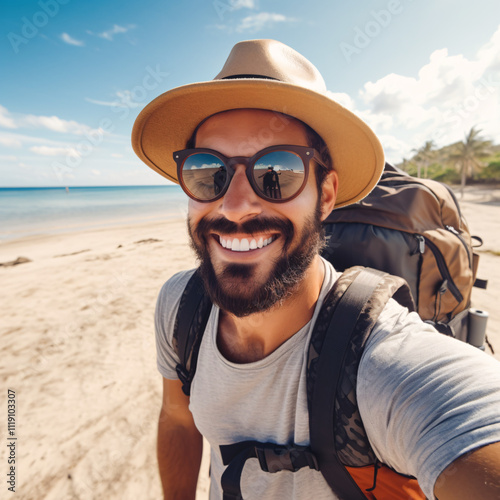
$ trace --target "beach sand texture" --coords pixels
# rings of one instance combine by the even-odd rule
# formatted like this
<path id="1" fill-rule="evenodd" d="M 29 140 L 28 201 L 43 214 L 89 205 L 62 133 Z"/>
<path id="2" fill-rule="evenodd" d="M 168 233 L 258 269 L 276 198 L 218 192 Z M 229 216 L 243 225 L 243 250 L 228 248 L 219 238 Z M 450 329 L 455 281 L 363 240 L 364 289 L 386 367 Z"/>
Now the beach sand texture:
<path id="1" fill-rule="evenodd" d="M 153 322 L 154 307 L 160 286 L 174 273 L 195 266 L 195 259 L 188 245 L 184 219 L 60 235 L 31 237 L 0 244 L 0 262 L 14 261 L 19 257 L 27 257 L 31 262 L 0 268 L 2 302 L 0 378 L 1 382 L 0 407 L 6 416 L 7 388 L 16 392 L 16 498 L 34 500 L 88 499 L 129 500 L 161 498 L 155 448 L 157 421 L 161 399 L 161 378 L 156 368 Z M 500 189 L 469 188 L 461 205 L 473 233 L 484 239 L 478 276 L 489 280 L 488 291 L 474 289 L 473 306 L 489 311 L 489 337 L 500 360 L 500 312 L 497 306 L 500 286 L 500 249 Z M 203 470 L 198 489 L 198 500 L 208 498 L 207 451 L 205 446 Z M 7 472 L 7 447 L 1 446 L 0 457 L 2 475 Z M 5 421 L 1 426 L 4 439 Z M 1 496 L 7 487 L 4 481 Z"/>

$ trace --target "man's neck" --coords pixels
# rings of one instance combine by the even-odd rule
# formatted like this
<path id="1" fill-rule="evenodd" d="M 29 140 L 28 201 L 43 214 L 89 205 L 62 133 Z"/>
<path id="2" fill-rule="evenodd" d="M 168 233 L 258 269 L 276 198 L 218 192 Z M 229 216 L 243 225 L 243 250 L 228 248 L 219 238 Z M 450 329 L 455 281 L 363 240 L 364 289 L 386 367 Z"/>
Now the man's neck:
<path id="1" fill-rule="evenodd" d="M 320 257 L 316 256 L 306 273 L 299 287 L 292 297 L 266 311 L 240 318 L 220 310 L 217 338 L 217 345 L 223 356 L 230 361 L 238 363 L 248 363 L 262 359 L 270 354 L 307 324 L 311 320 L 322 286 L 325 272 L 324 265 Z"/>

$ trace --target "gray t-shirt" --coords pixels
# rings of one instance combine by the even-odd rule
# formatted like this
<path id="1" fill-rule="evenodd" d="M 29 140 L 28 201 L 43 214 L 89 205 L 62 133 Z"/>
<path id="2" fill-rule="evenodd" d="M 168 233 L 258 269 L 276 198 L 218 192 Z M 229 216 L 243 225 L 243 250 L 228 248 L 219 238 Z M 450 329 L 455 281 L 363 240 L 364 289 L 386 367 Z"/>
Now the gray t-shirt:
<path id="1" fill-rule="evenodd" d="M 357 387 L 358 405 L 369 440 L 380 461 L 402 473 L 415 476 L 427 497 L 432 499 L 435 481 L 441 472 L 454 460 L 470 450 L 500 440 L 500 363 L 473 347 L 436 333 L 432 327 L 422 322 L 418 316 L 391 300 L 382 313 L 371 335 L 360 362 Z M 325 279 L 312 320 L 267 357 L 257 362 L 238 364 L 227 361 L 218 350 L 216 340 L 219 308 L 213 307 L 201 345 L 197 369 L 191 388 L 190 407 L 197 427 L 211 444 L 211 499 L 222 499 L 220 478 L 224 470 L 218 446 L 247 440 L 304 445 L 309 445 L 309 426 L 306 391 L 306 374 L 308 346 L 314 323 L 324 297 L 339 276 L 325 260 Z M 249 459 L 242 472 L 241 487 L 244 499 L 336 499 L 319 471 L 304 468 L 295 473 L 286 471 L 270 474 L 260 469 L 257 459 Z M 172 347 L 172 330 L 181 294 L 193 271 L 186 271 L 173 276 L 162 288 L 157 304 L 156 321 L 157 362 L 160 373 L 167 379 L 178 379 L 175 369 L 178 359 Z"/>

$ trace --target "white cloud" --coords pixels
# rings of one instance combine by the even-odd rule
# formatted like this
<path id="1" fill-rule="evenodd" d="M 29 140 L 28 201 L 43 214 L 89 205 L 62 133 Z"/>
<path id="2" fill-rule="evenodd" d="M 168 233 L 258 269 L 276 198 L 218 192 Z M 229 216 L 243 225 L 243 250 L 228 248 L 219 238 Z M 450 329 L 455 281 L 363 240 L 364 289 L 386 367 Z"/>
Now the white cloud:
<path id="1" fill-rule="evenodd" d="M 378 134 L 378 137 L 383 146 L 386 157 L 390 160 L 394 158 L 401 159 L 405 157 L 408 153 L 408 146 L 406 141 L 399 139 L 393 135 L 389 134 Z"/>
<path id="2" fill-rule="evenodd" d="M 0 105 L 0 126 L 3 127 L 12 129 L 17 128 L 17 125 L 16 125 L 14 120 L 10 115 L 9 111 L 4 107 Z"/>
<path id="3" fill-rule="evenodd" d="M 257 8 L 256 7 L 256 1 L 254 0 L 230 0 L 229 4 L 230 4 L 232 10 L 238 10 L 242 8 L 253 9 Z"/>
<path id="4" fill-rule="evenodd" d="M 55 116 L 43 116 L 16 114 L 12 115 L 6 108 L 0 105 L 0 127 L 11 128 L 9 129 L 30 128 L 45 129 L 60 133 L 76 135 L 81 135 L 102 132 L 99 130 L 95 130 L 88 126 L 73 120 L 65 120 Z M 124 99 L 130 99 L 130 96 L 125 96 Z M 6 138 L 6 134 L 2 134 L 2 137 Z"/>
<path id="5" fill-rule="evenodd" d="M 489 68 L 491 70 L 500 70 L 500 26 L 489 41 L 479 49 L 478 53 L 478 57 L 479 61 L 485 65 L 485 68 Z"/>
<path id="6" fill-rule="evenodd" d="M 114 153 L 113 152 L 110 156 L 114 158 L 123 158 L 124 155 L 122 154 Z"/>
<path id="7" fill-rule="evenodd" d="M 359 110 L 354 113 L 364 121 L 380 135 L 380 134 L 391 131 L 394 125 L 394 120 L 393 116 L 386 114 L 377 113 L 373 113 L 368 110 Z"/>
<path id="8" fill-rule="evenodd" d="M 67 146 L 65 142 L 58 141 L 40 137 L 36 137 L 18 133 L 2 133 L 1 137 L 4 144 L 12 144 L 15 148 L 17 143 L 22 145 L 26 144 L 45 145 L 51 145 L 55 147 L 62 147 Z"/>
<path id="9" fill-rule="evenodd" d="M 221 165 L 218 163 L 214 163 L 216 162 L 209 164 L 203 164 L 199 167 L 194 166 L 193 165 L 192 170 L 197 169 L 215 169 L 220 167 Z"/>
<path id="10" fill-rule="evenodd" d="M 60 147 L 38 146 L 34 146 L 29 149 L 36 154 L 43 156 L 64 156 L 70 154 L 79 156 L 80 155 L 76 149 L 71 147 Z"/>
<path id="11" fill-rule="evenodd" d="M 256 0 L 214 0 L 212 4 L 220 20 L 223 21 L 227 13 L 231 13 L 238 10 L 243 9 L 248 9 L 253 10 L 257 8 L 257 4 Z M 211 27 L 213 27 L 227 31 L 232 31 L 232 28 L 225 25 L 216 25 Z"/>
<path id="12" fill-rule="evenodd" d="M 128 90 L 123 90 L 125 91 L 117 91 L 116 94 L 119 100 L 118 105 L 123 106 L 130 108 L 135 108 L 139 106 L 139 103 L 133 99 L 134 96 L 132 92 Z"/>
<path id="13" fill-rule="evenodd" d="M 55 116 L 44 116 L 26 115 L 19 120 L 20 123 L 25 126 L 29 126 L 37 128 L 47 129 L 55 132 L 72 134 L 75 135 L 82 135 L 86 133 L 91 133 L 92 131 L 91 127 L 72 120 L 68 121 Z"/>
<path id="14" fill-rule="evenodd" d="M 105 101 L 97 100 L 86 97 L 85 100 L 94 104 L 110 107 L 131 108 L 135 108 L 139 106 L 139 102 L 133 101 L 133 93 L 127 89 L 122 91 L 117 91 L 115 94 L 117 99 L 113 101 Z"/>
<path id="15" fill-rule="evenodd" d="M 98 33 L 94 33 L 90 31 L 87 31 L 88 34 L 100 37 L 105 39 L 109 41 L 112 41 L 115 35 L 120 34 L 126 33 L 130 30 L 135 28 L 135 25 L 129 25 L 126 27 L 120 26 L 115 24 L 112 29 Z"/>
<path id="16" fill-rule="evenodd" d="M 7 147 L 19 148 L 22 146 L 22 142 L 18 139 L 14 137 L 0 135 L 0 144 Z"/>
<path id="17" fill-rule="evenodd" d="M 450 55 L 446 48 L 434 51 L 430 56 L 429 62 L 420 69 L 416 77 L 394 74 L 389 74 L 374 82 L 367 82 L 354 100 L 341 96 L 339 102 L 354 112 L 370 125 L 382 140 L 387 156 L 391 151 L 393 161 L 398 161 L 405 155 L 410 154 L 411 149 L 420 147 L 426 140 L 434 140 L 439 147 L 463 139 L 465 133 L 473 126 L 477 126 L 484 131 L 482 135 L 500 143 L 500 26 L 493 36 L 472 58 L 468 59 L 462 54 Z"/>
<path id="18" fill-rule="evenodd" d="M 332 99 L 338 103 L 342 106 L 349 110 L 354 110 L 355 104 L 353 100 L 349 95 L 345 93 L 341 93 L 337 92 L 327 91 L 326 94 Z"/>
<path id="19" fill-rule="evenodd" d="M 68 34 L 66 33 L 62 33 L 60 37 L 65 43 L 76 46 L 84 46 L 85 44 L 84 42 L 73 38 Z"/>
<path id="20" fill-rule="evenodd" d="M 99 176 L 101 175 L 101 171 L 100 171 L 96 169 L 92 169 L 91 172 L 94 176 Z"/>
<path id="21" fill-rule="evenodd" d="M 119 101 L 103 101 L 92 99 L 87 97 L 84 99 L 88 102 L 99 105 L 103 106 L 112 107 L 120 106 Z M 121 105 L 122 107 L 126 107 L 123 105 Z"/>
<path id="22" fill-rule="evenodd" d="M 255 32 L 259 31 L 265 27 L 271 26 L 276 23 L 290 22 L 294 22 L 295 20 L 284 15 L 275 13 L 264 12 L 260 12 L 260 13 L 248 16 L 242 19 L 236 28 L 236 31 L 240 33 L 243 32 Z"/>

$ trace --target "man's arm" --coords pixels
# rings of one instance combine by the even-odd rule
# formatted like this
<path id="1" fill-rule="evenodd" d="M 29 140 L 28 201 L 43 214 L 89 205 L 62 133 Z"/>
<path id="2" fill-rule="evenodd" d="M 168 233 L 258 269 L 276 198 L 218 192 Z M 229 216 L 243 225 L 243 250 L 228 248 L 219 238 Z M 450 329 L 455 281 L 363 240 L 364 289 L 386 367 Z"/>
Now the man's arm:
<path id="1" fill-rule="evenodd" d="M 180 499 L 184 500 L 195 499 L 197 482 L 201 461 L 203 443 L 201 435 L 195 426 L 193 417 L 188 407 L 189 399 L 181 390 L 182 385 L 179 380 L 168 380 L 163 378 L 163 401 L 159 419 L 157 447 L 157 455 L 162 486 L 165 500 L 173 500 Z"/>
<path id="2" fill-rule="evenodd" d="M 434 492 L 438 500 L 447 500 L 496 499 L 500 498 L 500 441 L 483 447 L 466 454 L 456 460 L 441 473 L 436 482 Z"/>

